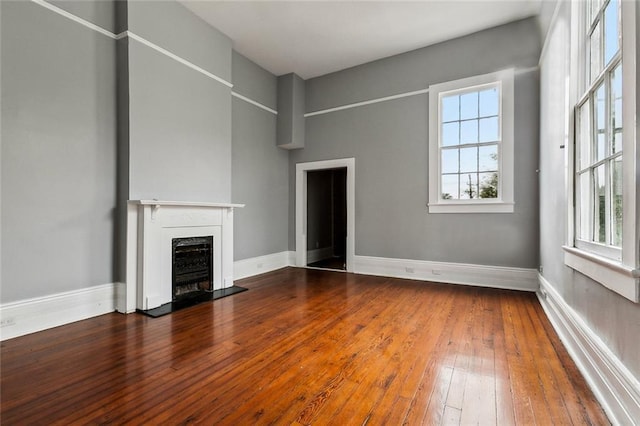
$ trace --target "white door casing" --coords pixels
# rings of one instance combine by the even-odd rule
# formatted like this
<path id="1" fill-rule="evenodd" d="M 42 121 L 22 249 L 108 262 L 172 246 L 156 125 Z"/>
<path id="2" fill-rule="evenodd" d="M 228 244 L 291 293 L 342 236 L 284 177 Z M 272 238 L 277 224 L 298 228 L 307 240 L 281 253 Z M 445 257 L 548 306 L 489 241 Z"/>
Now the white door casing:
<path id="1" fill-rule="evenodd" d="M 355 253 L 355 158 L 338 159 L 300 163 L 296 164 L 296 216 L 295 221 L 296 225 L 296 266 L 301 267 L 306 267 L 307 263 L 307 171 L 320 170 L 342 168 L 347 168 L 346 186 L 347 228 L 346 256 L 347 272 L 353 272 Z"/>

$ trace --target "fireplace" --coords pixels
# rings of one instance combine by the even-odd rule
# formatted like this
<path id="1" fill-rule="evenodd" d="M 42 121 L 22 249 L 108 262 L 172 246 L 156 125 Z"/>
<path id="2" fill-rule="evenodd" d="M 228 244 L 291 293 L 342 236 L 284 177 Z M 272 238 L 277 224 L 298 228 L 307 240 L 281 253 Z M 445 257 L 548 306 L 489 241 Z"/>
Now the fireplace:
<path id="1" fill-rule="evenodd" d="M 189 298 L 200 297 L 208 293 L 212 293 L 214 288 L 213 275 L 213 236 L 199 236 L 201 237 L 177 238 L 172 238 L 172 286 L 173 302 L 179 302 Z"/>
<path id="2" fill-rule="evenodd" d="M 233 288 L 233 210 L 245 205 L 218 203 L 150 200 L 129 200 L 127 207 L 127 239 L 126 280 L 118 294 L 117 309 L 121 312 L 147 311 L 166 305 L 176 304 L 176 299 L 184 300 L 187 305 L 193 299 L 215 298 L 217 294 Z M 177 270 L 174 265 L 179 262 Z"/>

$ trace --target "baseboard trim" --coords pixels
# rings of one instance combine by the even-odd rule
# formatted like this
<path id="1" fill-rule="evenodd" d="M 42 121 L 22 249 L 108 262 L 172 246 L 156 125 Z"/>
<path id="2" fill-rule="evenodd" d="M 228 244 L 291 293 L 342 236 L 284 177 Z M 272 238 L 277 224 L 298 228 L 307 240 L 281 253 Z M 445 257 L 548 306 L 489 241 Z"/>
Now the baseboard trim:
<path id="1" fill-rule="evenodd" d="M 354 273 L 437 282 L 526 291 L 534 292 L 538 290 L 537 271 L 532 269 L 440 262 L 373 257 L 369 256 L 355 256 Z"/>
<path id="2" fill-rule="evenodd" d="M 5 340 L 44 330 L 115 311 L 116 284 L 112 283 L 98 286 L 4 304 L 0 306 L 0 340 Z"/>
<path id="3" fill-rule="evenodd" d="M 266 255 L 240 260 L 234 262 L 234 280 L 241 279 L 268 272 L 289 266 L 295 266 L 295 252 L 289 251 L 283 251 Z"/>
<path id="4" fill-rule="evenodd" d="M 557 291 L 543 276 L 539 275 L 540 290 L 537 295 L 546 314 L 561 340 L 613 424 L 636 424 L 640 418 L 640 383 L 574 310 L 568 305 Z"/>

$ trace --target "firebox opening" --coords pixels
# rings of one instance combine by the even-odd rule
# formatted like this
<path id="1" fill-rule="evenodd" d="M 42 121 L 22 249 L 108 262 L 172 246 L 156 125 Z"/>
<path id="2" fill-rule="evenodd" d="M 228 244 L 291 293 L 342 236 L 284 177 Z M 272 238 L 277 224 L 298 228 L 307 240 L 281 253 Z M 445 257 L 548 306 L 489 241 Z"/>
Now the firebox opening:
<path id="1" fill-rule="evenodd" d="M 172 238 L 172 277 L 173 303 L 190 298 L 202 296 L 204 294 L 213 292 L 213 236 L 203 236 L 201 237 L 177 238 Z"/>

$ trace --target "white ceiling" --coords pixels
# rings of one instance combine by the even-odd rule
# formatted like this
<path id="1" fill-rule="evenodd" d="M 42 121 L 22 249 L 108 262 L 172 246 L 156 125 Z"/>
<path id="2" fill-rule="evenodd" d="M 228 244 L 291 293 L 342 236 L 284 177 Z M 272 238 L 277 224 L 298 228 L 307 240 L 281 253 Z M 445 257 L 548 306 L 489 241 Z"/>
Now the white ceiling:
<path id="1" fill-rule="evenodd" d="M 381 1 L 229 1 L 178 0 L 194 13 L 231 38 L 234 49 L 277 76 L 293 71 L 305 79 L 318 76 L 471 33 L 505 23 L 538 14 L 543 0 L 464 0 Z"/>

